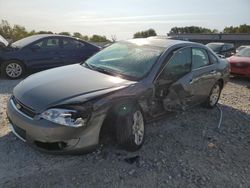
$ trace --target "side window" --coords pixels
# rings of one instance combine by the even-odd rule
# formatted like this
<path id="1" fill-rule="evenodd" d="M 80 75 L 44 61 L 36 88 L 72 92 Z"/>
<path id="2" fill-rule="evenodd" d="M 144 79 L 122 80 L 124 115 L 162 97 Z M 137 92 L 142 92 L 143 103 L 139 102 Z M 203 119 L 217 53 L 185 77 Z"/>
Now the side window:
<path id="1" fill-rule="evenodd" d="M 47 48 L 52 49 L 55 48 L 53 49 L 58 48 L 59 48 L 59 39 L 57 38 L 51 38 L 47 39 L 46 49 Z"/>
<path id="2" fill-rule="evenodd" d="M 175 80 L 179 79 L 180 78 L 186 74 L 191 71 L 191 48 L 184 48 L 174 52 L 173 56 L 170 58 L 160 76 L 160 79 Z"/>
<path id="3" fill-rule="evenodd" d="M 55 49 L 59 48 L 59 39 L 57 38 L 50 38 L 48 39 L 44 39 L 38 42 L 33 44 L 32 47 L 38 50 L 46 50 Z"/>
<path id="4" fill-rule="evenodd" d="M 84 43 L 81 42 L 73 39 L 63 39 L 62 41 L 62 45 L 64 49 L 73 49 L 80 48 L 84 47 Z"/>
<path id="5" fill-rule="evenodd" d="M 218 60 L 215 56 L 214 54 L 213 56 L 213 54 L 209 52 L 208 55 L 209 53 L 210 64 L 214 64 L 218 62 Z"/>
<path id="6" fill-rule="evenodd" d="M 31 45 L 31 48 L 36 50 L 40 50 L 45 47 L 43 46 L 46 46 L 47 40 L 45 39 L 41 40 L 38 41 L 40 42 L 36 42 Z"/>
<path id="7" fill-rule="evenodd" d="M 192 69 L 196 69 L 204 66 L 209 65 L 209 60 L 206 50 L 199 48 L 192 48 Z"/>
<path id="8" fill-rule="evenodd" d="M 44 46 L 45 40 L 43 40 L 41 41 L 36 43 L 31 46 L 35 46 L 41 48 L 42 48 L 43 44 Z"/>

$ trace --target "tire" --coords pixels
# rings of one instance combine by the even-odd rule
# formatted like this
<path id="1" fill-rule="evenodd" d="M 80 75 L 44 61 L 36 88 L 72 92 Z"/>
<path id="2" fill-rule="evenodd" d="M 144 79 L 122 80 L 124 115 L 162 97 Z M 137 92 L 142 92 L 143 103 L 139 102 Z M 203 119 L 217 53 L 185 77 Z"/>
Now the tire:
<path id="1" fill-rule="evenodd" d="M 213 86 L 207 99 L 204 104 L 205 107 L 208 108 L 212 108 L 216 106 L 220 97 L 221 91 L 222 89 L 222 85 L 218 82 L 216 82 L 214 86 Z"/>
<path id="2" fill-rule="evenodd" d="M 132 106 L 125 107 L 127 106 L 121 106 L 118 110 L 118 116 L 116 120 L 116 139 L 119 145 L 126 150 L 131 151 L 135 151 L 139 149 L 140 149 L 144 142 L 145 133 L 145 129 L 144 122 L 143 114 L 139 107 L 131 105 Z"/>
<path id="3" fill-rule="evenodd" d="M 4 62 L 2 66 L 1 73 L 4 77 L 6 77 L 10 79 L 17 79 L 21 78 L 24 74 L 25 72 L 25 68 L 23 64 L 19 61 L 15 60 L 11 60 L 11 61 Z"/>

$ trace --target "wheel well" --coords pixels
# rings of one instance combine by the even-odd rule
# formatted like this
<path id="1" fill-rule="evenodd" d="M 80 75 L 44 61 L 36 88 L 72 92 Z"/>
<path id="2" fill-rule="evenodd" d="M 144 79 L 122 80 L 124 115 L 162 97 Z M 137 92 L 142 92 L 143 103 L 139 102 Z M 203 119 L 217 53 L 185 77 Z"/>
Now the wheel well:
<path id="1" fill-rule="evenodd" d="M 100 131 L 99 138 L 100 142 L 105 143 L 106 143 L 107 140 L 114 140 L 116 132 L 114 131 L 116 130 L 115 127 L 116 118 L 119 113 L 124 113 L 120 111 L 117 110 L 121 108 L 121 107 L 125 107 L 124 111 L 131 109 L 129 108 L 135 105 L 138 105 L 138 103 L 136 100 L 132 99 L 125 99 L 123 100 L 113 104 L 109 109 L 107 112 L 107 114 L 104 120 Z"/>
<path id="2" fill-rule="evenodd" d="M 24 67 L 26 70 L 27 66 L 26 65 L 22 60 L 18 59 L 10 59 L 5 61 L 4 62 L 3 60 L 2 65 L 7 62 L 13 61 L 17 61 L 21 63 Z"/>
<path id="3" fill-rule="evenodd" d="M 222 90 L 223 86 L 224 88 L 224 83 L 223 79 L 219 79 L 218 82 L 220 85 Z"/>

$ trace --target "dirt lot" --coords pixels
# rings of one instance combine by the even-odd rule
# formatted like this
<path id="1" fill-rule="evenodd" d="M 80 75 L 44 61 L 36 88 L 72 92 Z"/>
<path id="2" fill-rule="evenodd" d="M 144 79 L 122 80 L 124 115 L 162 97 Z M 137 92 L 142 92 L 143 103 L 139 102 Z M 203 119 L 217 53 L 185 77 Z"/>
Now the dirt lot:
<path id="1" fill-rule="evenodd" d="M 147 131 L 145 144 L 140 151 L 133 153 L 123 151 L 113 144 L 106 144 L 100 147 L 96 152 L 85 155 L 77 156 L 55 156 L 39 152 L 31 148 L 21 141 L 16 138 L 10 131 L 8 127 L 5 113 L 6 101 L 10 95 L 13 88 L 19 81 L 0 80 L 0 187 L 116 187 L 220 187 L 234 188 L 239 187 L 250 187 L 250 80 L 232 79 L 228 84 L 223 91 L 220 103 L 221 108 L 223 112 L 223 121 L 220 129 L 216 129 L 220 115 L 218 109 L 207 110 L 201 107 L 197 107 L 186 112 L 175 114 L 171 114 L 162 120 L 147 125 Z M 128 160 L 127 157 L 135 157 L 135 160 Z"/>

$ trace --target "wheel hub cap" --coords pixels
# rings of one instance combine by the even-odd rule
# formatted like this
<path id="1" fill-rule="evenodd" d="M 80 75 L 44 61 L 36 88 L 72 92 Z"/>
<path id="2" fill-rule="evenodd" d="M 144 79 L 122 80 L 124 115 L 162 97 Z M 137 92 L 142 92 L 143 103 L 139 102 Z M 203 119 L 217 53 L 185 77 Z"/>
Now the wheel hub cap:
<path id="1" fill-rule="evenodd" d="M 6 70 L 6 74 L 10 77 L 15 78 L 21 75 L 22 71 L 22 68 L 19 64 L 15 63 L 11 63 L 7 65 Z"/>
<path id="2" fill-rule="evenodd" d="M 135 141 L 134 139 L 136 145 L 140 145 L 142 143 L 144 135 L 144 123 L 142 113 L 140 111 L 136 111 L 133 116 L 133 133 L 134 137 Z"/>
<path id="3" fill-rule="evenodd" d="M 210 103 L 211 105 L 215 105 L 219 98 L 220 92 L 220 88 L 217 84 L 213 89 L 210 96 Z"/>

